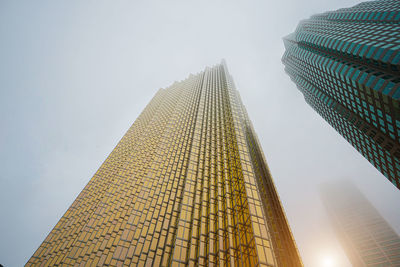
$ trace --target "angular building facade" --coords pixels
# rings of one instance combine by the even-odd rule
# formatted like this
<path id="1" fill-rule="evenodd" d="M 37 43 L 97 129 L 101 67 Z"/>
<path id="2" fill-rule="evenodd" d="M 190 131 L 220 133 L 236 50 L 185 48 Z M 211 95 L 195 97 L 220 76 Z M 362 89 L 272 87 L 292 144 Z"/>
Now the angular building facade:
<path id="1" fill-rule="evenodd" d="M 164 89 L 160 89 L 105 161 L 28 262 L 26 266 L 137 266 L 303 266 L 262 151 L 253 128 L 224 62 Z"/>
<path id="2" fill-rule="evenodd" d="M 353 266 L 358 267 L 373 267 L 400 266 L 400 237 L 358 189 L 351 182 L 342 182 L 338 183 L 325 185 L 321 188 L 321 196 L 330 217 L 338 238 L 346 254 Z"/>
<path id="3" fill-rule="evenodd" d="M 400 0 L 382 0 L 362 3 L 351 8 L 346 8 L 313 16 L 309 19 L 300 22 L 295 32 L 284 38 L 286 50 L 282 59 L 286 71 L 304 95 L 306 101 L 333 127 L 398 188 L 400 188 L 400 36 Z"/>

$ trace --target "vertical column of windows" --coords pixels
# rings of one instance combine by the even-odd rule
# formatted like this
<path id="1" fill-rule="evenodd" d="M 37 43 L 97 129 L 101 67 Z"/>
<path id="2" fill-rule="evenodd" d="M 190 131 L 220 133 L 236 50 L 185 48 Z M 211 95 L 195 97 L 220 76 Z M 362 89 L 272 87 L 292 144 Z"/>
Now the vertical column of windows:
<path id="1" fill-rule="evenodd" d="M 245 172 L 242 164 L 249 160 L 249 153 L 245 144 L 242 126 L 239 119 L 240 113 L 237 101 L 236 90 L 233 85 L 229 75 L 226 80 L 227 88 L 227 98 L 230 104 L 232 119 L 232 138 L 235 145 L 235 157 L 233 160 L 236 172 L 234 175 L 240 179 L 234 179 L 237 187 L 236 193 L 238 194 L 237 199 L 240 200 L 240 208 L 238 207 L 234 210 L 238 210 L 242 213 L 238 217 L 239 227 L 244 232 L 241 236 L 243 245 L 241 247 L 241 251 L 245 256 L 246 261 L 251 265 L 259 264 L 261 266 L 275 266 L 275 262 L 272 249 L 271 250 L 267 230 L 267 226 L 265 223 L 265 218 L 261 210 L 261 204 L 254 178 L 254 173 Z M 223 65 L 221 68 L 225 68 Z"/>
<path id="2" fill-rule="evenodd" d="M 195 224 L 194 229 L 198 226 L 197 220 L 193 221 L 193 215 L 198 206 L 194 202 L 196 191 L 196 185 L 202 181 L 196 177 L 198 170 L 199 153 L 200 141 L 199 137 L 201 133 L 202 123 L 201 119 L 204 113 L 203 111 L 204 88 L 201 89 L 200 104 L 196 113 L 193 117 L 195 122 L 193 126 L 194 132 L 193 142 L 190 154 L 189 165 L 183 194 L 183 198 L 179 218 L 177 224 L 178 229 L 176 237 L 176 241 L 173 254 L 172 263 L 175 267 L 180 265 L 185 266 L 187 263 L 188 257 L 191 255 L 191 265 L 195 265 L 196 256 L 196 252 L 198 241 L 198 236 L 194 236 L 195 240 L 190 247 L 190 232 L 193 224 Z M 188 255 L 189 249 L 192 249 L 192 254 Z"/>

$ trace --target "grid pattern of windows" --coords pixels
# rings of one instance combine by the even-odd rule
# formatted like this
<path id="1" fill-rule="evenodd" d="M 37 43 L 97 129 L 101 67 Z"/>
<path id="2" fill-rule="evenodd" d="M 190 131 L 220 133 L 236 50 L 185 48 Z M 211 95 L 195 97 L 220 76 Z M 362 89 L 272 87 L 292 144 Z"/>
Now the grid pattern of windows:
<path id="1" fill-rule="evenodd" d="M 164 89 L 160 89 L 151 101 L 28 262 L 27 266 L 39 265 L 48 266 L 129 266 L 133 265 L 146 266 L 302 266 L 298 252 L 258 141 L 225 63 L 222 63 Z"/>
<path id="2" fill-rule="evenodd" d="M 366 266 L 371 267 L 400 266 L 400 238 L 396 233 L 379 213 L 354 185 L 346 182 L 334 184 L 328 184 L 321 189 L 321 196 L 333 223 L 333 225 L 346 254 L 353 265 L 362 267 Z"/>
<path id="3" fill-rule="evenodd" d="M 313 16 L 309 19 L 300 22 L 295 32 L 284 38 L 286 50 L 282 60 L 285 65 L 285 70 L 304 95 L 307 102 L 318 112 L 383 174 L 396 186 L 400 189 L 400 6 L 400 2 L 396 0 L 382 0 L 362 3 L 354 7 L 325 13 Z"/>

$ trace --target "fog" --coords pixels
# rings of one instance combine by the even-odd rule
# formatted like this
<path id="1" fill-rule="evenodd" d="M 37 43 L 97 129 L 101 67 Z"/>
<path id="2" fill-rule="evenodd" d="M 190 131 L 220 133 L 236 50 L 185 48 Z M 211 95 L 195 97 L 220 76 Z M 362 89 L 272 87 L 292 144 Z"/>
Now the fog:
<path id="1" fill-rule="evenodd" d="M 321 267 L 325 258 L 331 258 L 337 267 L 351 266 L 334 234 L 318 194 L 318 184 L 339 179 L 351 179 L 388 221 L 396 231 L 400 233 L 400 192 L 315 112 L 304 100 L 302 95 L 284 72 L 280 59 L 284 51 L 282 37 L 294 31 L 299 21 L 313 14 L 350 6 L 360 2 L 354 0 L 204 1 L 105 1 L 9 1 L 1 0 L 0 5 L 0 186 L 2 190 L 0 196 L 0 263 L 6 266 L 22 266 L 38 247 L 158 89 L 164 87 L 225 59 L 260 140 L 305 266 Z"/>

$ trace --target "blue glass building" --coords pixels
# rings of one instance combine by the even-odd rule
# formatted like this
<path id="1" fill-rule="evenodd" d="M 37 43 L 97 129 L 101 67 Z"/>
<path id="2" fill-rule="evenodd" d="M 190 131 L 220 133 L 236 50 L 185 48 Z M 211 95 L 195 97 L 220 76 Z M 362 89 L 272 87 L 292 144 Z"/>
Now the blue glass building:
<path id="1" fill-rule="evenodd" d="M 281 61 L 285 64 L 285 70 L 303 94 L 306 101 L 333 127 L 398 188 L 400 188 L 400 9 L 400 0 L 383 0 L 362 3 L 350 8 L 345 8 L 312 16 L 311 18 L 300 22 L 295 32 L 284 38 L 286 50 Z"/>

